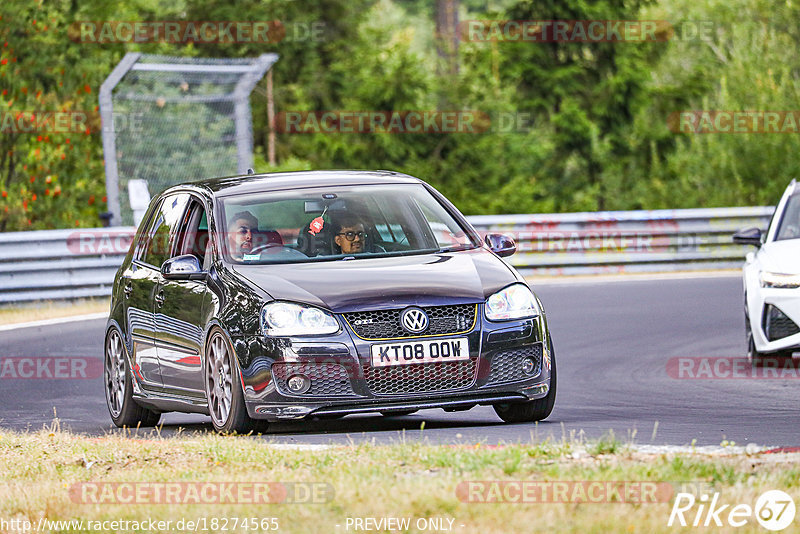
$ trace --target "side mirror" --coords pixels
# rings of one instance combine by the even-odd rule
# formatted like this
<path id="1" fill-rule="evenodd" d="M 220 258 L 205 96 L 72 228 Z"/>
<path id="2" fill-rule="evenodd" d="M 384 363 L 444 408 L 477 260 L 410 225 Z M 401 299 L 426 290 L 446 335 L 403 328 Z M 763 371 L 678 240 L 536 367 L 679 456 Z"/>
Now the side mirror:
<path id="1" fill-rule="evenodd" d="M 207 273 L 203 271 L 201 266 L 197 257 L 190 254 L 170 258 L 161 265 L 161 273 L 164 278 L 172 280 L 200 280 L 205 279 Z"/>
<path id="2" fill-rule="evenodd" d="M 516 245 L 514 239 L 504 234 L 488 233 L 485 237 L 485 241 L 489 248 L 500 257 L 507 257 L 513 255 L 516 251 Z"/>
<path id="3" fill-rule="evenodd" d="M 738 244 L 747 245 L 752 245 L 758 247 L 762 246 L 762 238 L 761 229 L 753 227 L 741 230 L 733 235 L 733 242 Z"/>

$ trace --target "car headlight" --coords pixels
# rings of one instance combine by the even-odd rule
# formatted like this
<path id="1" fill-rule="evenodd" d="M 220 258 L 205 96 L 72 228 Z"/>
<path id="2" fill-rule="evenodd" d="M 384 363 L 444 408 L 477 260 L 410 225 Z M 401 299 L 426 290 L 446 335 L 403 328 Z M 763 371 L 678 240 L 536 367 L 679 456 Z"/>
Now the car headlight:
<path id="1" fill-rule="evenodd" d="M 306 305 L 278 301 L 269 303 L 264 306 L 261 313 L 261 324 L 263 335 L 274 336 L 319 335 L 333 334 L 339 331 L 339 324 L 331 314 L 319 308 Z"/>
<path id="2" fill-rule="evenodd" d="M 800 288 L 800 275 L 795 275 L 767 272 L 765 271 L 760 273 L 760 282 L 762 287 L 769 288 Z"/>
<path id="3" fill-rule="evenodd" d="M 535 317 L 541 313 L 536 298 L 528 287 L 522 284 L 514 284 L 490 296 L 487 300 L 485 306 L 485 315 L 488 320 L 495 321 Z"/>

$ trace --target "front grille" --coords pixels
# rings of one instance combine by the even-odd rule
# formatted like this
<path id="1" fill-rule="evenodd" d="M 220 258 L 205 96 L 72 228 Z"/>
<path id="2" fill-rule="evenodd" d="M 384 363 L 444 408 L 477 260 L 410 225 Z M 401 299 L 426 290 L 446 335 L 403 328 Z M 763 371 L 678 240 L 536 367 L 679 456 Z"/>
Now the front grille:
<path id="1" fill-rule="evenodd" d="M 771 305 L 767 305 L 765 310 L 764 325 L 765 334 L 769 341 L 774 341 L 799 333 L 800 329 L 796 323 L 795 323 L 778 308 Z"/>
<path id="2" fill-rule="evenodd" d="M 488 379 L 486 385 L 492 385 L 510 382 L 515 382 L 535 377 L 541 372 L 542 356 L 542 344 L 538 343 L 534 345 L 507 350 L 497 352 L 491 360 L 491 371 Z M 534 367 L 532 372 L 527 374 L 523 372 L 522 363 L 526 358 L 530 358 L 534 360 Z"/>
<path id="3" fill-rule="evenodd" d="M 477 305 L 473 304 L 423 307 L 429 318 L 429 326 L 425 331 L 418 334 L 411 334 L 404 330 L 400 321 L 401 314 L 405 308 L 401 309 L 346 313 L 344 316 L 350 326 L 359 337 L 369 340 L 402 338 L 424 336 L 464 333 L 472 329 L 476 319 Z"/>
<path id="4" fill-rule="evenodd" d="M 346 369 L 341 364 L 329 363 L 318 364 L 314 363 L 277 363 L 272 365 L 272 371 L 276 386 L 280 393 L 285 395 L 298 396 L 297 394 L 291 393 L 287 386 L 288 379 L 295 374 L 303 374 L 311 380 L 311 386 L 308 392 L 302 394 L 301 396 L 353 396 L 354 394 L 349 376 Z"/>
<path id="5" fill-rule="evenodd" d="M 410 393 L 438 392 L 468 388 L 474 382 L 476 369 L 476 360 L 471 359 L 455 362 L 420 364 L 411 364 L 381 367 L 364 366 L 363 371 L 369 389 L 376 395 L 398 395 Z"/>

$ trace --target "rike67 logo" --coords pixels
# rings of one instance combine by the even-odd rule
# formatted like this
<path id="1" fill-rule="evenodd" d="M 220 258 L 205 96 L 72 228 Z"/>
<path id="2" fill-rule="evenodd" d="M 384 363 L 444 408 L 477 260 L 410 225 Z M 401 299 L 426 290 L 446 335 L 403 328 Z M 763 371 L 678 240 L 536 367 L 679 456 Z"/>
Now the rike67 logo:
<path id="1" fill-rule="evenodd" d="M 754 507 L 741 503 L 733 505 L 720 503 L 720 493 L 716 492 L 711 496 L 703 492 L 697 499 L 692 493 L 678 493 L 675 498 L 668 522 L 668 526 L 688 526 L 701 527 L 716 526 L 741 527 L 751 522 L 754 518 L 762 526 L 771 531 L 781 531 L 791 525 L 794 520 L 796 512 L 795 504 L 791 496 L 781 490 L 770 490 L 759 496 Z"/>

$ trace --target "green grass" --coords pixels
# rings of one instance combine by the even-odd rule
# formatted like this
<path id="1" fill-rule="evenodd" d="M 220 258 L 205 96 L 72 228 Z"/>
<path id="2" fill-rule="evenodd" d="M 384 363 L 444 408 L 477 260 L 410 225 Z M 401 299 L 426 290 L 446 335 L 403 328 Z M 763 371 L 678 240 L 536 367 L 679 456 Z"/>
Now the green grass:
<path id="1" fill-rule="evenodd" d="M 0 325 L 4 325 L 49 319 L 69 317 L 78 315 L 100 313 L 108 313 L 110 306 L 110 298 L 97 298 L 95 299 L 80 299 L 73 301 L 41 301 L 10 306 L 0 306 Z"/>
<path id="2" fill-rule="evenodd" d="M 567 439 L 494 447 L 483 444 L 433 445 L 409 440 L 391 445 L 356 444 L 309 450 L 288 449 L 261 438 L 199 434 L 163 438 L 153 431 L 85 438 L 53 428 L 31 433 L 0 432 L 0 518 L 110 520 L 131 520 L 230 517 L 277 517 L 282 532 L 345 532 L 347 517 L 452 517 L 455 532 L 496 533 L 519 532 L 663 532 L 677 530 L 666 526 L 671 503 L 639 504 L 605 503 L 464 503 L 455 491 L 465 481 L 607 481 L 702 482 L 721 492 L 723 501 L 753 503 L 760 493 L 769 489 L 783 489 L 800 502 L 800 455 L 744 455 L 708 456 L 696 454 L 643 454 L 609 436 L 593 443 Z M 74 502 L 69 496 L 76 483 L 143 482 L 213 482 L 262 482 L 299 483 L 333 492 L 332 498 L 315 503 L 227 504 L 130 504 Z"/>

